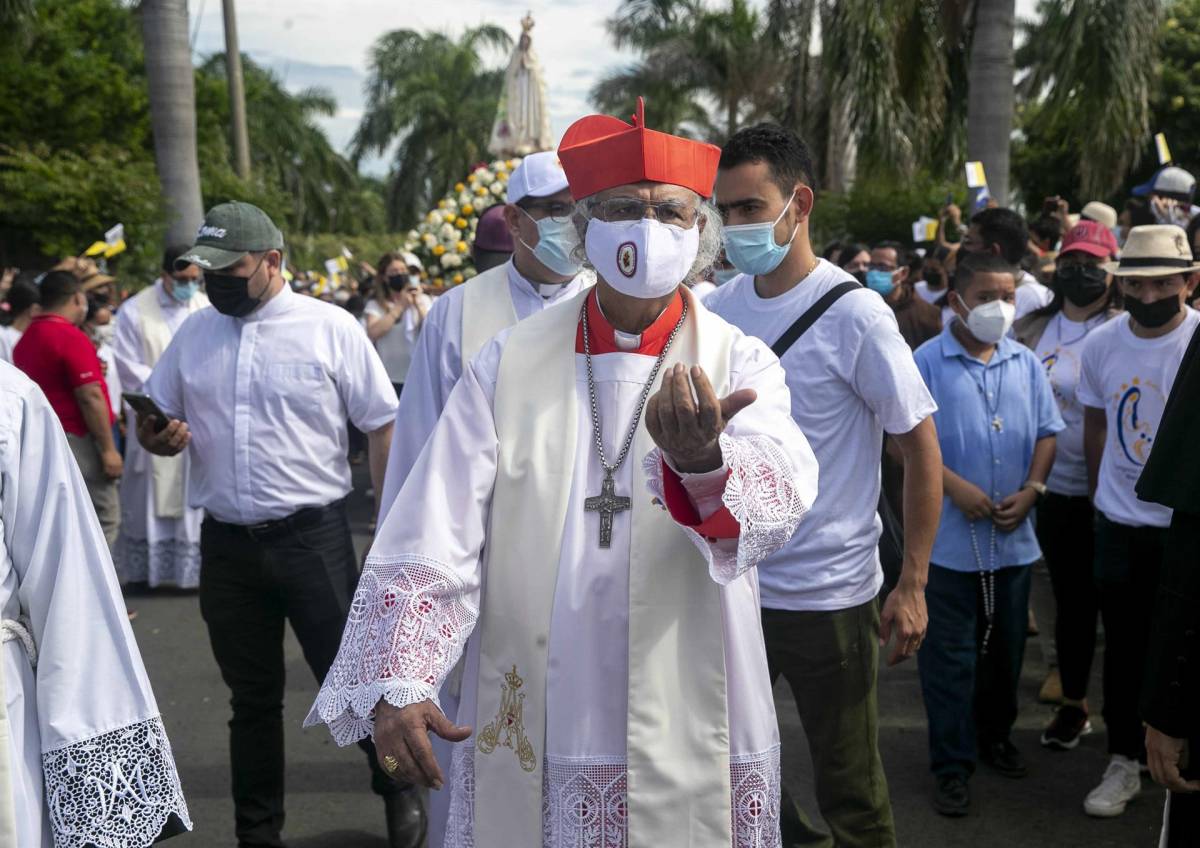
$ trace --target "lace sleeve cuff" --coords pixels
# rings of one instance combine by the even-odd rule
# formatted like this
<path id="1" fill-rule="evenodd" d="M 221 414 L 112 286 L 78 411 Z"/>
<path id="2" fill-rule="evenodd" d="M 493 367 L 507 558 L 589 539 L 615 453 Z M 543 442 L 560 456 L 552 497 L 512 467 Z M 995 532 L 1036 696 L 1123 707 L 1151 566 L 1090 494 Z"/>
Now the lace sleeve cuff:
<path id="1" fill-rule="evenodd" d="M 159 838 L 173 814 L 191 831 L 192 825 L 165 730 L 158 716 L 44 753 L 42 758 L 48 808 L 57 848 L 82 848 L 93 845 L 144 848 Z"/>
<path id="2" fill-rule="evenodd" d="M 720 585 L 727 585 L 786 543 L 808 510 L 792 478 L 791 465 L 778 446 L 767 437 L 754 435 L 734 437 L 723 433 L 719 439 L 725 466 L 730 470 L 721 501 L 740 526 L 738 539 L 717 539 L 711 542 L 690 526 L 680 525 L 707 560 L 711 578 Z M 665 504 L 662 454 L 656 447 L 646 456 L 643 467 L 649 491 Z"/>
<path id="3" fill-rule="evenodd" d="M 446 565 L 426 557 L 406 555 L 386 560 L 368 559 L 352 603 L 339 650 L 306 721 L 306 726 L 326 723 L 338 745 L 348 745 L 373 733 L 374 708 L 381 699 L 398 708 L 429 699 L 438 705 L 438 690 L 459 659 L 477 617 L 477 610 L 466 601 L 464 585 Z"/>

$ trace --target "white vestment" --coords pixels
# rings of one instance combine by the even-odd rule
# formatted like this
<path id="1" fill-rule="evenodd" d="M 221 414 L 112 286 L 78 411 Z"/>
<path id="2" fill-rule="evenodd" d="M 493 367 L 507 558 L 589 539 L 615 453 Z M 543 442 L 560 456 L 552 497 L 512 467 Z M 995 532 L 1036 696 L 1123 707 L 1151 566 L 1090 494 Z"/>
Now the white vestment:
<path id="1" fill-rule="evenodd" d="M 199 585 L 200 552 L 199 545 L 203 510 L 187 507 L 185 492 L 191 452 L 186 451 L 175 457 L 155 457 L 144 450 L 133 434 L 137 416 L 129 408 L 130 436 L 126 441 L 125 469 L 120 486 L 122 518 L 114 557 L 120 582 L 147 582 L 151 587 L 166 584 L 192 589 Z M 185 318 L 209 305 L 206 295 L 198 292 L 185 305 L 168 294 L 160 280 L 126 302 L 117 313 L 113 348 L 124 391 L 143 393 L 145 380 Z"/>
<path id="2" fill-rule="evenodd" d="M 492 503 L 511 444 L 498 437 L 497 384 L 508 339 L 563 310 L 579 310 L 579 298 L 500 335 L 483 349 L 455 388 L 438 425 L 376 537 L 338 654 L 309 720 L 327 722 L 341 745 L 372 732 L 371 710 L 381 697 L 398 706 L 432 699 L 465 649 L 458 723 L 475 725 L 475 736 L 454 748 L 447 787 L 450 797 L 449 821 L 432 823 L 433 848 L 496 845 L 488 829 L 475 832 L 477 704 L 494 693 L 479 690 L 482 621 L 477 621 L 495 545 L 482 552 L 502 503 Z M 641 665 L 644 644 L 631 648 L 631 561 L 654 561 L 654 551 L 632 551 L 633 513 L 619 511 L 612 520 L 612 547 L 598 547 L 599 516 L 584 509 L 585 499 L 600 493 L 604 474 L 594 447 L 585 358 L 574 353 L 575 415 L 559 416 L 564 404 L 548 404 L 551 425 L 570 419 L 574 442 L 554 584 L 544 678 L 544 701 L 524 701 L 525 721 L 537 710 L 544 735 L 529 739 L 540 760 L 543 846 L 646 847 L 627 833 L 627 812 L 645 806 L 635 793 L 627 794 L 630 707 L 631 655 Z M 717 614 L 703 623 L 716 627 L 723 650 L 726 717 L 727 823 L 733 846 L 778 846 L 779 740 L 761 632 L 755 564 L 788 539 L 816 496 L 817 464 L 806 440 L 792 420 L 783 370 L 765 345 L 722 322 L 691 299 L 691 322 L 701 317 L 724 338 L 704 338 L 704 344 L 726 345 L 727 389 L 754 388 L 759 398 L 730 422 L 721 440 L 725 466 L 716 473 L 682 476 L 682 485 L 701 520 L 726 507 L 742 530 L 738 538 L 710 541 L 686 526 L 677 531 L 695 545 L 697 575 L 714 588 Z M 635 352 L 639 339 L 617 335 L 618 351 L 594 355 L 593 364 L 606 456 L 617 457 L 655 358 Z M 634 483 L 643 479 L 650 492 L 662 494 L 664 483 L 660 454 L 633 451 L 614 475 L 616 492 L 646 505 L 652 496 Z M 671 845 L 723 848 L 679 825 Z M 658 816 L 679 816 L 688 799 L 660 793 Z M 681 620 L 667 630 L 697 625 Z M 681 655 L 677 674 L 690 668 Z M 655 599 L 634 598 L 640 608 Z"/>
<path id="3" fill-rule="evenodd" d="M 125 611 L 101 528 L 57 418 L 39 388 L 13 367 L 0 362 L 0 732 L 0 845 L 24 848 L 80 848 L 88 844 L 142 848 L 158 837 L 173 814 L 190 830 L 191 824 L 167 738 Z"/>
<path id="4" fill-rule="evenodd" d="M 594 274 L 585 270 L 567 284 L 540 286 L 523 278 L 511 260 L 488 271 L 438 297 L 427 315 L 418 338 L 397 412 L 381 500 L 380 519 L 386 514 L 416 461 L 463 371 L 463 367 L 495 333 L 572 296 L 594 283 Z M 467 301 L 468 297 L 483 310 L 496 299 L 483 293 L 484 289 L 499 290 L 488 293 L 502 296 L 507 292 L 508 305 L 480 317 L 487 328 L 464 327 L 464 313 L 477 313 Z"/>

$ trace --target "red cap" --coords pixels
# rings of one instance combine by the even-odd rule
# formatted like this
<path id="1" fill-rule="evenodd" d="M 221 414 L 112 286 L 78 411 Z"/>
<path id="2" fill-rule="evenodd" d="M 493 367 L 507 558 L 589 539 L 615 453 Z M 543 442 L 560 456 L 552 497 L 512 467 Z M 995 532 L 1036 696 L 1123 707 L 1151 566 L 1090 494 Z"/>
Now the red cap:
<path id="1" fill-rule="evenodd" d="M 592 115 L 579 119 L 568 128 L 559 146 L 558 155 L 567 176 L 573 198 L 579 200 L 612 187 L 645 181 L 677 185 L 693 190 L 706 199 L 711 196 L 721 150 L 713 145 L 647 129 L 644 122 L 644 101 L 639 96 L 632 126 L 612 116 Z"/>
<path id="2" fill-rule="evenodd" d="M 1089 220 L 1081 220 L 1063 237 L 1059 255 L 1075 251 L 1106 258 L 1117 256 L 1119 249 L 1115 237 L 1109 229 L 1098 222 Z"/>

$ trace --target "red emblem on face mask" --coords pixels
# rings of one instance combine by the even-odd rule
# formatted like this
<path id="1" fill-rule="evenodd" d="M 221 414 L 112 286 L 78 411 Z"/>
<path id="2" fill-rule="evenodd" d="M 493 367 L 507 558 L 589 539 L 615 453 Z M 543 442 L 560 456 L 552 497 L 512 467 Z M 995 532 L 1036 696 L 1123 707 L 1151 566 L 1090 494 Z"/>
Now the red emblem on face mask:
<path id="1" fill-rule="evenodd" d="M 619 271 L 628 278 L 632 278 L 636 274 L 637 268 L 637 246 L 632 242 L 625 242 L 618 247 L 617 256 L 617 266 Z"/>

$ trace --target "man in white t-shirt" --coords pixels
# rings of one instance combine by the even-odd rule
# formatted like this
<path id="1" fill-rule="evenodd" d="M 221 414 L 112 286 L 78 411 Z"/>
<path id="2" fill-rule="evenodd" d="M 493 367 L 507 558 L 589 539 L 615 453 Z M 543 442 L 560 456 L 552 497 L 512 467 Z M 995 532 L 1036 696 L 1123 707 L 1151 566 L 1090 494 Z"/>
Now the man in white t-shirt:
<path id="1" fill-rule="evenodd" d="M 1090 488 L 1096 510 L 1096 574 L 1099 605 L 1105 631 L 1103 711 L 1111 760 L 1100 784 L 1085 798 L 1084 809 L 1090 816 L 1105 817 L 1119 816 L 1142 788 L 1138 760 L 1143 751 L 1143 728 L 1138 705 L 1159 572 L 1172 509 L 1139 500 L 1134 490 L 1155 439 L 1161 417 L 1185 351 L 1200 321 L 1200 314 L 1185 305 L 1196 284 L 1200 263 L 1195 262 L 1184 231 L 1173 225 L 1151 225 L 1132 228 L 1119 261 L 1105 267 L 1119 278 L 1127 312 L 1091 332 L 1081 354 L 1081 376 L 1075 395 L 1084 407 L 1084 445 Z"/>
<path id="2" fill-rule="evenodd" d="M 726 255 L 743 273 L 706 297 L 705 306 L 746 332 L 774 345 L 813 306 L 843 292 L 781 356 L 792 395 L 792 412 L 819 460 L 820 493 L 803 526 L 783 548 L 763 562 L 759 570 L 764 627 L 771 678 L 786 677 L 794 693 L 812 754 L 820 810 L 838 846 L 895 845 L 891 808 L 877 744 L 876 676 L 879 646 L 896 633 L 890 664 L 915 654 L 927 626 L 924 587 L 942 499 L 940 453 L 931 417 L 935 407 L 887 303 L 835 266 L 814 257 L 807 223 L 814 204 L 812 157 L 801 138 L 783 128 L 765 123 L 736 133 L 723 149 L 715 192 L 726 228 Z M 883 580 L 878 555 L 881 446 L 885 432 L 892 435 L 904 456 L 905 551 L 903 573 L 880 613 L 877 600 Z M 829 836 L 817 832 L 785 796 L 782 815 L 785 844 L 828 844 Z"/>

